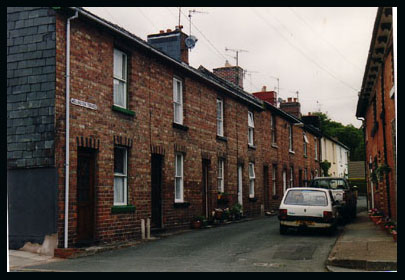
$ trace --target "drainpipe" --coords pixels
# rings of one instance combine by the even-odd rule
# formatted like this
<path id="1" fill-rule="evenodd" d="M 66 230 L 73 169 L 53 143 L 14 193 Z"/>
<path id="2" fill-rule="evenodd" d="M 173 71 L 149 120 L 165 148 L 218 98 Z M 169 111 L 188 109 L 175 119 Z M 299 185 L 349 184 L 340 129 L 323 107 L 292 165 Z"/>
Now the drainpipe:
<path id="1" fill-rule="evenodd" d="M 65 213 L 64 236 L 64 248 L 68 248 L 68 228 L 69 206 L 69 157 L 70 149 L 69 151 L 70 130 L 69 132 L 70 124 L 69 120 L 70 108 L 70 20 L 74 19 L 78 17 L 78 11 L 76 11 L 75 15 L 67 19 L 66 34 L 66 120 L 65 122 L 66 126 L 65 141 L 66 139 L 65 146 L 65 205 Z"/>

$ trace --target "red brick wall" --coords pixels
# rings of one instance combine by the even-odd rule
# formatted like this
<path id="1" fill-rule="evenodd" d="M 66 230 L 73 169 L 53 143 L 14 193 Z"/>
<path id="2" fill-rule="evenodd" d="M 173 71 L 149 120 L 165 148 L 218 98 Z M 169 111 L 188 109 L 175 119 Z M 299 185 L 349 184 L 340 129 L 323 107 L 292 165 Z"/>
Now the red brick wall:
<path id="1" fill-rule="evenodd" d="M 370 102 L 367 108 L 365 116 L 366 132 L 366 160 L 369 164 L 370 155 L 373 162 L 376 156 L 378 165 L 383 164 L 385 160 L 384 157 L 384 137 L 383 133 L 385 133 L 386 138 L 385 140 L 387 152 L 387 162 L 392 171 L 389 174 L 390 198 L 390 203 L 392 216 L 395 220 L 397 215 L 396 202 L 396 180 L 394 156 L 394 148 L 395 136 L 393 136 L 392 126 L 395 125 L 395 107 L 394 98 L 390 98 L 390 91 L 394 84 L 393 79 L 392 50 L 384 58 L 384 69 L 378 73 L 377 81 L 375 85 L 376 101 L 378 129 L 375 135 L 371 137 L 371 131 L 374 124 L 374 115 L 372 102 Z M 385 180 L 373 186 L 375 202 L 375 206 L 388 214 L 388 204 L 386 184 Z M 382 100 L 382 74 L 384 77 L 384 91 L 385 121 L 385 130 L 384 132 L 382 120 L 380 117 L 383 107 Z M 371 184 L 369 180 L 368 184 L 369 194 L 371 193 Z M 370 178 L 370 171 L 367 167 L 368 178 Z"/>
<path id="2" fill-rule="evenodd" d="M 282 194 L 281 172 L 284 167 L 294 166 L 296 185 L 298 181 L 298 170 L 306 165 L 310 169 L 317 168 L 312 153 L 305 159 L 302 153 L 302 129 L 294 126 L 294 140 L 295 154 L 289 154 L 286 121 L 277 117 L 278 148 L 271 147 L 270 130 L 270 111 L 253 111 L 255 123 L 254 148 L 248 148 L 248 112 L 251 108 L 183 71 L 165 63 L 134 45 L 83 21 L 80 17 L 71 22 L 71 97 L 98 105 L 96 111 L 70 104 L 70 153 L 69 244 L 76 244 L 77 210 L 76 176 L 77 164 L 77 136 L 100 141 L 96 161 L 96 183 L 95 238 L 103 242 L 140 238 L 140 221 L 151 216 L 151 150 L 158 150 L 164 154 L 162 192 L 163 224 L 165 228 L 188 227 L 193 216 L 202 214 L 202 157 L 210 159 L 209 174 L 209 210 L 218 207 L 217 194 L 217 162 L 219 157 L 225 157 L 225 192 L 230 194 L 229 207 L 237 202 L 237 162 L 243 162 L 243 211 L 248 216 L 260 215 L 264 199 L 263 165 L 269 166 L 267 210 L 277 208 Z M 56 131 L 55 150 L 59 179 L 59 205 L 58 228 L 60 247 L 63 243 L 65 185 L 64 181 L 65 137 L 65 18 L 58 13 L 56 25 L 57 34 L 56 93 L 55 115 Z M 128 157 L 128 203 L 136 207 L 136 213 L 112 214 L 114 175 L 114 136 L 133 141 Z M 129 74 L 128 83 L 129 109 L 135 112 L 134 118 L 112 110 L 113 100 L 113 50 L 116 45 L 128 53 L 129 61 L 128 66 Z M 174 161 L 176 148 L 184 151 L 184 201 L 189 202 L 189 207 L 174 208 Z M 172 94 L 173 75 L 183 79 L 184 124 L 189 129 L 185 131 L 173 127 L 173 111 Z M 224 99 L 224 134 L 226 141 L 216 138 L 216 100 L 218 96 Z M 250 160 L 255 163 L 255 202 L 249 199 L 249 184 L 248 165 Z M 278 189 L 279 199 L 272 199 L 272 166 L 275 162 L 278 166 Z M 312 150 L 310 143 L 308 151 Z"/>

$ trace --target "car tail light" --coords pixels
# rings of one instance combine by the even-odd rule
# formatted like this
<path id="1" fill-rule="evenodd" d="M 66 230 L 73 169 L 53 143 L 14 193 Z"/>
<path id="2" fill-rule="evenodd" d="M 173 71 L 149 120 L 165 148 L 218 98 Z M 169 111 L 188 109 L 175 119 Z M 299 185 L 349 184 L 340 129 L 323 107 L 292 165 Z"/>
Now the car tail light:
<path id="1" fill-rule="evenodd" d="M 279 214 L 278 216 L 280 220 L 283 220 L 287 218 L 287 209 L 279 209 Z"/>
<path id="2" fill-rule="evenodd" d="M 327 222 L 333 219 L 333 212 L 329 211 L 324 211 L 323 214 L 324 221 Z"/>

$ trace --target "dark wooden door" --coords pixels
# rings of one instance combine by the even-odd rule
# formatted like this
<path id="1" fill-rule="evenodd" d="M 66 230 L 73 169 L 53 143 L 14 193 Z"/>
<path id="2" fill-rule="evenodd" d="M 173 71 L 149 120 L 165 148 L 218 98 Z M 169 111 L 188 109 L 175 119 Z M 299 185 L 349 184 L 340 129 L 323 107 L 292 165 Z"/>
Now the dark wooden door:
<path id="1" fill-rule="evenodd" d="M 270 206 L 270 202 L 269 181 L 268 183 L 269 177 L 269 169 L 267 165 L 263 166 L 263 180 L 264 198 L 264 206 L 266 210 L 269 210 Z"/>
<path id="2" fill-rule="evenodd" d="M 151 177 L 152 198 L 151 196 L 152 205 L 151 228 L 162 228 L 162 200 L 161 196 L 162 182 L 162 171 L 163 157 L 160 155 L 152 154 L 151 171 Z"/>
<path id="3" fill-rule="evenodd" d="M 95 177 L 95 153 L 87 150 L 83 150 L 79 149 L 78 153 L 77 174 L 77 244 L 85 244 L 92 243 L 94 239 L 94 229 L 95 221 L 94 217 L 95 195 L 94 191 Z"/>
<path id="4" fill-rule="evenodd" d="M 208 185 L 209 179 L 208 181 L 209 171 L 209 161 L 207 160 L 203 160 L 202 165 L 202 216 L 205 216 L 207 219 L 209 216 L 209 210 L 210 212 L 209 206 L 208 193 L 209 193 L 208 189 Z"/>

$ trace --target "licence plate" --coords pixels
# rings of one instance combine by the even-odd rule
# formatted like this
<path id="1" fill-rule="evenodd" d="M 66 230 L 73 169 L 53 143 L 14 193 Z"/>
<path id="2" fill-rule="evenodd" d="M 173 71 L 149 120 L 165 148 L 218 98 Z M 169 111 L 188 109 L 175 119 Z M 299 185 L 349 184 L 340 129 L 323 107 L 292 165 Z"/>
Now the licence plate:
<path id="1" fill-rule="evenodd" d="M 301 226 L 314 225 L 314 222 L 310 221 L 297 221 L 297 225 Z"/>

